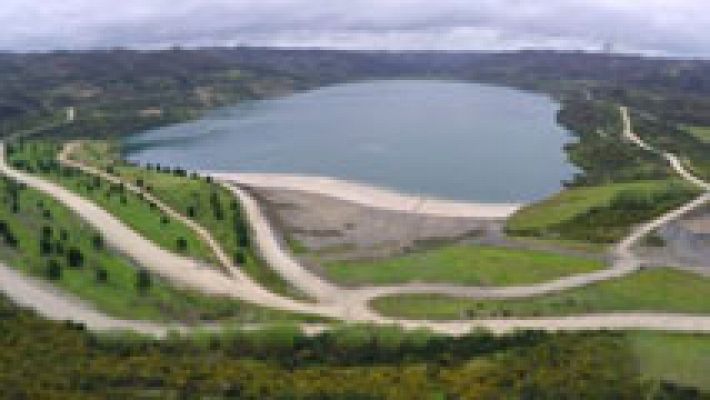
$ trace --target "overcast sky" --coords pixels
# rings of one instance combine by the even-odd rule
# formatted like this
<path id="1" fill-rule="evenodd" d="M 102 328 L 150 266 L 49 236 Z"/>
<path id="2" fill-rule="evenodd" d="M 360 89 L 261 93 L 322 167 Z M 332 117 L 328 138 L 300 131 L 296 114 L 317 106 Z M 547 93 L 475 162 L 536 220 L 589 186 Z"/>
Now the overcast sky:
<path id="1" fill-rule="evenodd" d="M 710 3 L 706 0 L 2 0 L 0 7 L 0 50 L 34 50 L 102 48 L 111 47 L 156 48 L 178 45 L 187 46 L 218 45 L 255 45 L 360 49 L 414 49 L 493 50 L 529 48 L 598 49 L 607 41 L 618 50 L 660 55 L 710 56 Z"/>

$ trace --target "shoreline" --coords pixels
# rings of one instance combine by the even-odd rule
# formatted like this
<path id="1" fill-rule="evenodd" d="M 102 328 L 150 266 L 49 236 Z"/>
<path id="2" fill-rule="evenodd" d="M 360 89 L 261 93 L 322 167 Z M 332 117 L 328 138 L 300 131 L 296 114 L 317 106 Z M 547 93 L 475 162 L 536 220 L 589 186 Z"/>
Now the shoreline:
<path id="1" fill-rule="evenodd" d="M 311 175 L 272 173 L 244 173 L 214 172 L 206 171 L 202 173 L 215 179 L 238 185 L 259 188 L 294 190 L 322 195 L 368 207 L 393 211 L 444 217 L 494 219 L 506 219 L 523 206 L 523 203 L 480 203 L 441 199 L 425 195 L 407 194 L 365 183 L 330 177 Z"/>

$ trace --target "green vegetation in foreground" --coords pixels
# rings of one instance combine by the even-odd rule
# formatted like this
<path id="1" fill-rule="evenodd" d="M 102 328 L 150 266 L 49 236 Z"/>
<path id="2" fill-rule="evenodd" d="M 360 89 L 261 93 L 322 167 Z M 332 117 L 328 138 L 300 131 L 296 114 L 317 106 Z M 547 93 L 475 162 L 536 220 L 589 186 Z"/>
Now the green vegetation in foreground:
<path id="1" fill-rule="evenodd" d="M 372 301 L 373 307 L 386 315 L 417 319 L 429 319 L 446 320 L 466 318 L 474 319 L 487 318 L 554 316 L 589 313 L 624 311 L 673 312 L 697 314 L 710 314 L 710 302 L 706 299 L 710 289 L 710 280 L 695 274 L 669 269 L 650 269 L 624 277 L 558 293 L 523 299 L 497 300 L 457 298 L 439 295 L 402 295 L 379 298 Z"/>
<path id="2" fill-rule="evenodd" d="M 32 173 L 38 173 L 85 197 L 111 213 L 149 240 L 170 251 L 179 252 L 191 257 L 215 264 L 216 260 L 210 248 L 191 230 L 181 222 L 171 220 L 146 199 L 121 187 L 83 173 L 77 169 L 61 167 L 55 160 L 60 148 L 59 144 L 46 141 L 21 141 L 7 146 L 9 161 L 14 167 Z M 180 239 L 185 240 L 184 244 L 178 244 Z"/>
<path id="3" fill-rule="evenodd" d="M 686 126 L 685 129 L 702 142 L 710 144 L 710 126 Z"/>
<path id="4" fill-rule="evenodd" d="M 654 376 L 642 380 L 634 350 L 623 333 L 550 333 L 526 331 L 500 336 L 477 331 L 459 338 L 444 337 L 421 331 L 406 332 L 393 328 L 348 327 L 311 337 L 305 336 L 292 327 L 279 327 L 258 331 L 237 331 L 197 334 L 187 337 L 172 335 L 162 340 L 123 335 L 94 335 L 76 326 L 39 319 L 30 312 L 19 310 L 0 299 L 0 389 L 2 398 L 73 399 L 138 398 L 341 399 L 617 399 L 622 400 L 682 398 L 708 399 L 697 390 L 659 381 Z"/>
<path id="5" fill-rule="evenodd" d="M 668 334 L 662 334 L 650 332 L 637 332 L 628 334 L 638 356 L 642 375 L 649 379 L 661 379 L 710 391 L 710 335 Z"/>
<path id="6" fill-rule="evenodd" d="M 253 248 L 250 239 L 251 233 L 246 218 L 242 213 L 241 207 L 233 193 L 216 183 L 193 174 L 189 174 L 184 170 L 167 166 L 149 165 L 143 168 L 128 164 L 120 159 L 118 153 L 118 146 L 114 143 L 102 141 L 87 141 L 74 153 L 75 158 L 94 166 L 101 168 L 126 181 L 137 183 L 147 188 L 158 198 L 174 209 L 197 222 L 210 232 L 226 252 L 232 254 L 236 263 L 259 283 L 277 293 L 305 300 L 305 295 L 282 279 L 279 275 L 260 260 Z"/>
<path id="7" fill-rule="evenodd" d="M 698 189 L 680 180 L 662 180 L 611 184 L 602 186 L 569 188 L 541 202 L 525 207 L 510 218 L 506 227 L 507 232 L 513 235 L 588 241 L 599 243 L 613 243 L 624 237 L 633 225 L 649 220 L 690 200 L 700 193 Z"/>
<path id="8" fill-rule="evenodd" d="M 605 267 L 601 261 L 577 257 L 561 255 L 539 251 L 514 249 L 499 247 L 461 244 L 444 246 L 436 249 L 423 251 L 395 258 L 373 261 L 331 262 L 324 264 L 328 277 L 340 283 L 351 284 L 386 284 L 416 281 L 429 282 L 447 282 L 470 285 L 491 286 L 515 285 L 541 282 L 572 274 L 588 272 Z"/>
<path id="9" fill-rule="evenodd" d="M 117 255 L 104 245 L 102 237 L 68 209 L 48 196 L 4 178 L 0 182 L 0 258 L 8 265 L 19 269 L 26 273 L 50 280 L 58 286 L 95 305 L 98 309 L 115 316 L 132 319 L 192 321 L 226 319 L 234 321 L 255 322 L 302 319 L 289 313 L 265 309 L 232 299 L 204 296 L 187 290 L 178 290 L 135 266 L 127 258 Z"/>

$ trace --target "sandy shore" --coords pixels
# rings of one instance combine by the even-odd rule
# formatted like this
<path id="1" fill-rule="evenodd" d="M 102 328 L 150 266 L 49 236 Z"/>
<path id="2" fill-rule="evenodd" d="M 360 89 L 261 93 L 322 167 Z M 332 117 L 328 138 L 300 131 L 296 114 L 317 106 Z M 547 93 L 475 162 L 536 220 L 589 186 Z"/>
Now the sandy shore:
<path id="1" fill-rule="evenodd" d="M 482 218 L 487 219 L 503 219 L 508 217 L 520 208 L 523 204 L 511 203 L 475 203 L 461 202 L 434 198 L 425 196 L 404 194 L 362 183 L 327 177 L 302 175 L 261 173 L 233 173 L 209 172 L 208 174 L 221 180 L 259 188 L 286 189 L 304 191 L 323 195 L 369 207 L 411 213 L 444 217 Z"/>

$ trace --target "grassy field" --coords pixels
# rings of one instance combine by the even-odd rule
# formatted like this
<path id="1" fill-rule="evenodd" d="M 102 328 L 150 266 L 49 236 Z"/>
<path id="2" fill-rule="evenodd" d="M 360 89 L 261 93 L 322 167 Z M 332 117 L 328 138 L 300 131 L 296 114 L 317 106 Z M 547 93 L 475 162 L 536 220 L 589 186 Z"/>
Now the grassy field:
<path id="1" fill-rule="evenodd" d="M 388 284 L 418 281 L 425 282 L 445 282 L 486 286 L 512 285 L 541 282 L 566 275 L 591 271 L 605 267 L 601 261 L 536 251 L 474 245 L 449 245 L 440 248 L 418 252 L 394 258 L 374 261 L 340 262 L 332 262 L 323 264 L 328 277 L 337 282 L 347 284 Z"/>
<path id="2" fill-rule="evenodd" d="M 9 160 L 14 166 L 34 173 L 38 173 L 87 198 L 111 213 L 149 240 L 170 251 L 178 251 L 178 239 L 183 238 L 186 242 L 186 246 L 179 251 L 188 256 L 211 263 L 216 263 L 216 259 L 207 245 L 201 241 L 193 231 L 179 221 L 171 221 L 161 211 L 154 207 L 145 199 L 129 191 L 121 189 L 111 185 L 106 182 L 75 170 L 63 169 L 50 165 L 59 150 L 59 145 L 48 142 L 28 142 L 20 145 L 13 145 L 9 153 Z"/>
<path id="3" fill-rule="evenodd" d="M 174 209 L 193 219 L 207 229 L 228 253 L 233 254 L 235 261 L 254 279 L 272 291 L 295 298 L 305 299 L 305 295 L 290 285 L 260 260 L 252 249 L 248 224 L 234 195 L 226 189 L 215 183 L 178 169 L 155 165 L 142 168 L 127 164 L 119 158 L 117 145 L 108 142 L 92 141 L 84 143 L 75 153 L 75 158 L 92 165 L 108 170 L 128 182 L 140 182 L 157 197 Z"/>
<path id="4" fill-rule="evenodd" d="M 603 243 L 612 243 L 624 236 L 632 225 L 650 219 L 691 199 L 699 192 L 695 188 L 679 180 L 658 180 L 611 184 L 602 186 L 582 187 L 567 189 L 541 202 L 524 207 L 509 219 L 506 228 L 510 234 L 515 235 L 560 239 L 569 239 Z"/>
<path id="5" fill-rule="evenodd" d="M 710 127 L 706 126 L 688 126 L 684 128 L 698 139 L 706 143 L 710 143 Z"/>
<path id="6" fill-rule="evenodd" d="M 661 379 L 692 387 L 697 387 L 706 391 L 710 390 L 710 339 L 710 335 L 673 334 L 667 333 L 643 332 L 632 332 L 627 335 L 638 357 L 642 376 L 647 379 L 656 380 Z"/>
<path id="7" fill-rule="evenodd" d="M 646 311 L 696 313 L 710 313 L 710 302 L 706 299 L 710 289 L 710 280 L 694 274 L 670 269 L 653 269 L 644 271 L 622 278 L 603 282 L 563 292 L 531 298 L 506 300 L 484 300 L 448 297 L 440 295 L 404 295 L 379 298 L 373 301 L 373 306 L 387 316 L 397 316 L 418 319 L 436 319 L 440 320 L 485 318 L 554 316 L 584 313 L 623 311 Z"/>
<path id="8" fill-rule="evenodd" d="M 0 259 L 26 273 L 50 280 L 58 286 L 92 303 L 100 310 L 119 317 L 135 319 L 192 321 L 226 319 L 233 321 L 258 322 L 301 319 L 288 313 L 265 309 L 232 299 L 205 296 L 189 291 L 176 289 L 157 277 L 143 273 L 128 259 L 104 247 L 102 237 L 64 206 L 39 192 L 20 186 L 9 180 L 1 179 L 0 186 Z"/>

